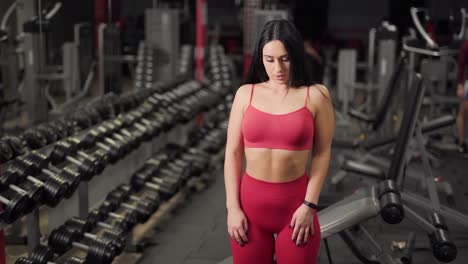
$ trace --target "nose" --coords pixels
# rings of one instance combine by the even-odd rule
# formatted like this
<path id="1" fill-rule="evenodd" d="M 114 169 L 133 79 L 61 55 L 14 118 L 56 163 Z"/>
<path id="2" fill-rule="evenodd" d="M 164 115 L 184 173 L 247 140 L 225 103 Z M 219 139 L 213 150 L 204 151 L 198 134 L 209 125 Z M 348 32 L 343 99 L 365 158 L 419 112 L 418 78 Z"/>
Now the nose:
<path id="1" fill-rule="evenodd" d="M 284 66 L 282 62 L 278 61 L 276 61 L 274 65 L 274 70 L 275 74 L 278 74 L 283 72 Z"/>

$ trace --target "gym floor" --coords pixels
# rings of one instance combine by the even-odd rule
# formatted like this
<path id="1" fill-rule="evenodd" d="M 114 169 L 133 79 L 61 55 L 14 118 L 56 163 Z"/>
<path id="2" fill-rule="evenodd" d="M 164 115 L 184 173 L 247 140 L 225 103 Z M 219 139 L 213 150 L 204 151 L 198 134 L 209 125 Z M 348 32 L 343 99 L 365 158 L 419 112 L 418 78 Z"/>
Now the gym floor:
<path id="1" fill-rule="evenodd" d="M 226 229 L 226 219 L 224 181 L 222 171 L 217 171 L 215 180 L 208 188 L 201 192 L 193 195 L 189 202 L 176 209 L 158 228 L 150 237 L 153 238 L 147 243 L 150 245 L 140 263 L 144 264 L 157 263 L 186 264 L 227 264 L 232 262 L 227 259 L 231 256 Z M 382 247 L 390 247 L 392 241 L 404 241 L 409 232 L 416 232 L 415 251 L 413 255 L 413 263 L 443 263 L 437 261 L 427 249 L 429 245 L 427 235 L 419 228 L 407 220 L 395 226 L 388 225 L 378 217 L 363 224 L 375 237 Z M 434 175 L 443 176 L 452 183 L 455 193 L 455 202 L 451 206 L 468 215 L 468 207 L 465 206 L 468 201 L 468 180 L 464 172 L 468 170 L 467 158 L 461 157 L 454 153 L 450 153 L 443 158 L 441 167 L 434 171 Z M 362 263 L 356 258 L 337 234 L 329 238 L 329 242 L 332 260 L 336 264 L 343 264 Z M 461 264 L 468 263 L 468 236 L 465 236 L 461 243 L 457 243 L 459 250 L 457 259 L 450 263 Z M 360 184 L 356 179 L 357 175 L 349 175 L 344 181 L 341 190 L 352 190 Z M 329 263 L 325 249 L 322 242 L 318 263 Z M 345 191 L 332 190 L 327 182 L 323 190 L 341 195 L 346 195 Z M 423 171 L 417 163 L 412 165 L 415 171 Z M 330 176 L 335 172 L 336 168 L 333 163 L 329 172 Z M 446 199 L 441 195 L 441 203 L 447 204 Z M 334 150 L 334 158 L 340 150 Z M 460 234 L 452 230 L 452 236 Z"/>

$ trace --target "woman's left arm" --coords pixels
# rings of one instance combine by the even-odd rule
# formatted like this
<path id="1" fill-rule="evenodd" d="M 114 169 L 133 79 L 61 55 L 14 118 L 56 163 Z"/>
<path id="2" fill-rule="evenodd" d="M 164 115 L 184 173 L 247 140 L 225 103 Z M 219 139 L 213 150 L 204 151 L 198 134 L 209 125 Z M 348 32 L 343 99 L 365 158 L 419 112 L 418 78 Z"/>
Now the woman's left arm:
<path id="1" fill-rule="evenodd" d="M 317 86 L 320 90 L 320 95 L 311 96 L 311 104 L 317 105 L 315 116 L 315 131 L 311 162 L 307 192 L 305 198 L 306 201 L 318 204 L 320 193 L 326 176 L 328 171 L 331 154 L 331 146 L 335 128 L 334 110 L 333 107 L 329 92 L 324 86 L 318 85 Z M 313 91 L 316 93 L 319 91 Z"/>
<path id="2" fill-rule="evenodd" d="M 323 86 L 317 86 L 317 90 L 310 93 L 317 93 L 310 97 L 310 103 L 314 108 L 315 133 L 312 154 L 311 165 L 308 184 L 306 193 L 305 200 L 312 203 L 317 204 L 319 198 L 323 183 L 327 174 L 328 170 L 331 153 L 331 146 L 335 128 L 335 123 L 333 106 L 328 90 Z M 303 203 L 296 211 L 291 219 L 290 228 L 293 229 L 292 240 L 299 246 L 307 243 L 309 235 L 313 235 L 315 209 L 312 209 Z"/>

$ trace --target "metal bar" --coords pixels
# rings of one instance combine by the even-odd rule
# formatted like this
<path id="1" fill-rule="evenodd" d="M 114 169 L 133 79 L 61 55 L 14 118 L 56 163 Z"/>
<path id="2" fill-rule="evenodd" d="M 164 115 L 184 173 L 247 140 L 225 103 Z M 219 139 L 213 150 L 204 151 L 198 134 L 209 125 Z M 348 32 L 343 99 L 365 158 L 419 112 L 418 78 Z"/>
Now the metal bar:
<path id="1" fill-rule="evenodd" d="M 82 218 L 86 218 L 88 214 L 89 206 L 88 184 L 87 182 L 86 182 L 81 182 L 78 189 L 78 199 L 79 207 L 78 205 L 79 211 L 79 216 Z"/>
<path id="2" fill-rule="evenodd" d="M 416 139 L 419 146 L 419 148 L 421 155 L 422 162 L 424 169 L 426 172 L 427 191 L 431 201 L 431 205 L 433 209 L 434 210 L 438 212 L 440 211 L 440 203 L 436 188 L 434 181 L 434 179 L 431 168 L 429 162 L 427 153 L 424 144 L 421 129 L 419 121 L 416 128 Z"/>
<path id="3" fill-rule="evenodd" d="M 40 240 L 41 234 L 40 236 L 39 217 L 39 209 L 35 208 L 31 213 L 27 215 L 27 243 L 28 253 L 30 257 L 35 247 L 40 244 Z"/>
<path id="4" fill-rule="evenodd" d="M 435 232 L 436 228 L 429 222 L 425 219 L 419 215 L 414 211 L 412 209 L 405 205 L 403 205 L 406 216 L 408 219 L 423 229 L 428 233 L 432 233 Z"/>
<path id="5" fill-rule="evenodd" d="M 442 205 L 440 211 L 440 213 L 445 217 L 443 218 L 449 219 L 459 224 L 463 227 L 466 228 L 467 225 L 468 227 L 468 216 L 446 206 Z M 401 193 L 402 199 L 406 202 L 410 203 L 415 206 L 419 207 L 426 210 L 430 210 L 432 208 L 429 206 L 430 202 L 428 199 L 412 193 L 402 192 Z"/>
<path id="6" fill-rule="evenodd" d="M 100 96 L 104 95 L 105 91 L 105 80 L 104 65 L 105 61 L 104 50 L 104 33 L 107 26 L 106 24 L 101 24 L 99 25 L 98 34 L 98 69 L 99 77 L 98 96 Z"/>

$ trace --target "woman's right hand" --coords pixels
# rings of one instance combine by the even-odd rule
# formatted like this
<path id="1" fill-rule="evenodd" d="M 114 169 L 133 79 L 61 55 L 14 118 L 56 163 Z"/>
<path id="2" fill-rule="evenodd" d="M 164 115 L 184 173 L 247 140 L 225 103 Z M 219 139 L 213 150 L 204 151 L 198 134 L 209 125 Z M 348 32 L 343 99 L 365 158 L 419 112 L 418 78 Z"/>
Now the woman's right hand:
<path id="1" fill-rule="evenodd" d="M 234 209 L 229 209 L 228 212 L 227 222 L 228 232 L 231 238 L 233 238 L 239 244 L 242 246 L 248 242 L 247 236 L 248 232 L 248 228 L 247 219 L 244 213 L 243 212 L 240 208 L 236 208 Z"/>
<path id="2" fill-rule="evenodd" d="M 462 84 L 458 84 L 457 87 L 457 95 L 460 99 L 464 100 L 462 99 L 466 99 L 464 97 L 464 88 Z"/>

